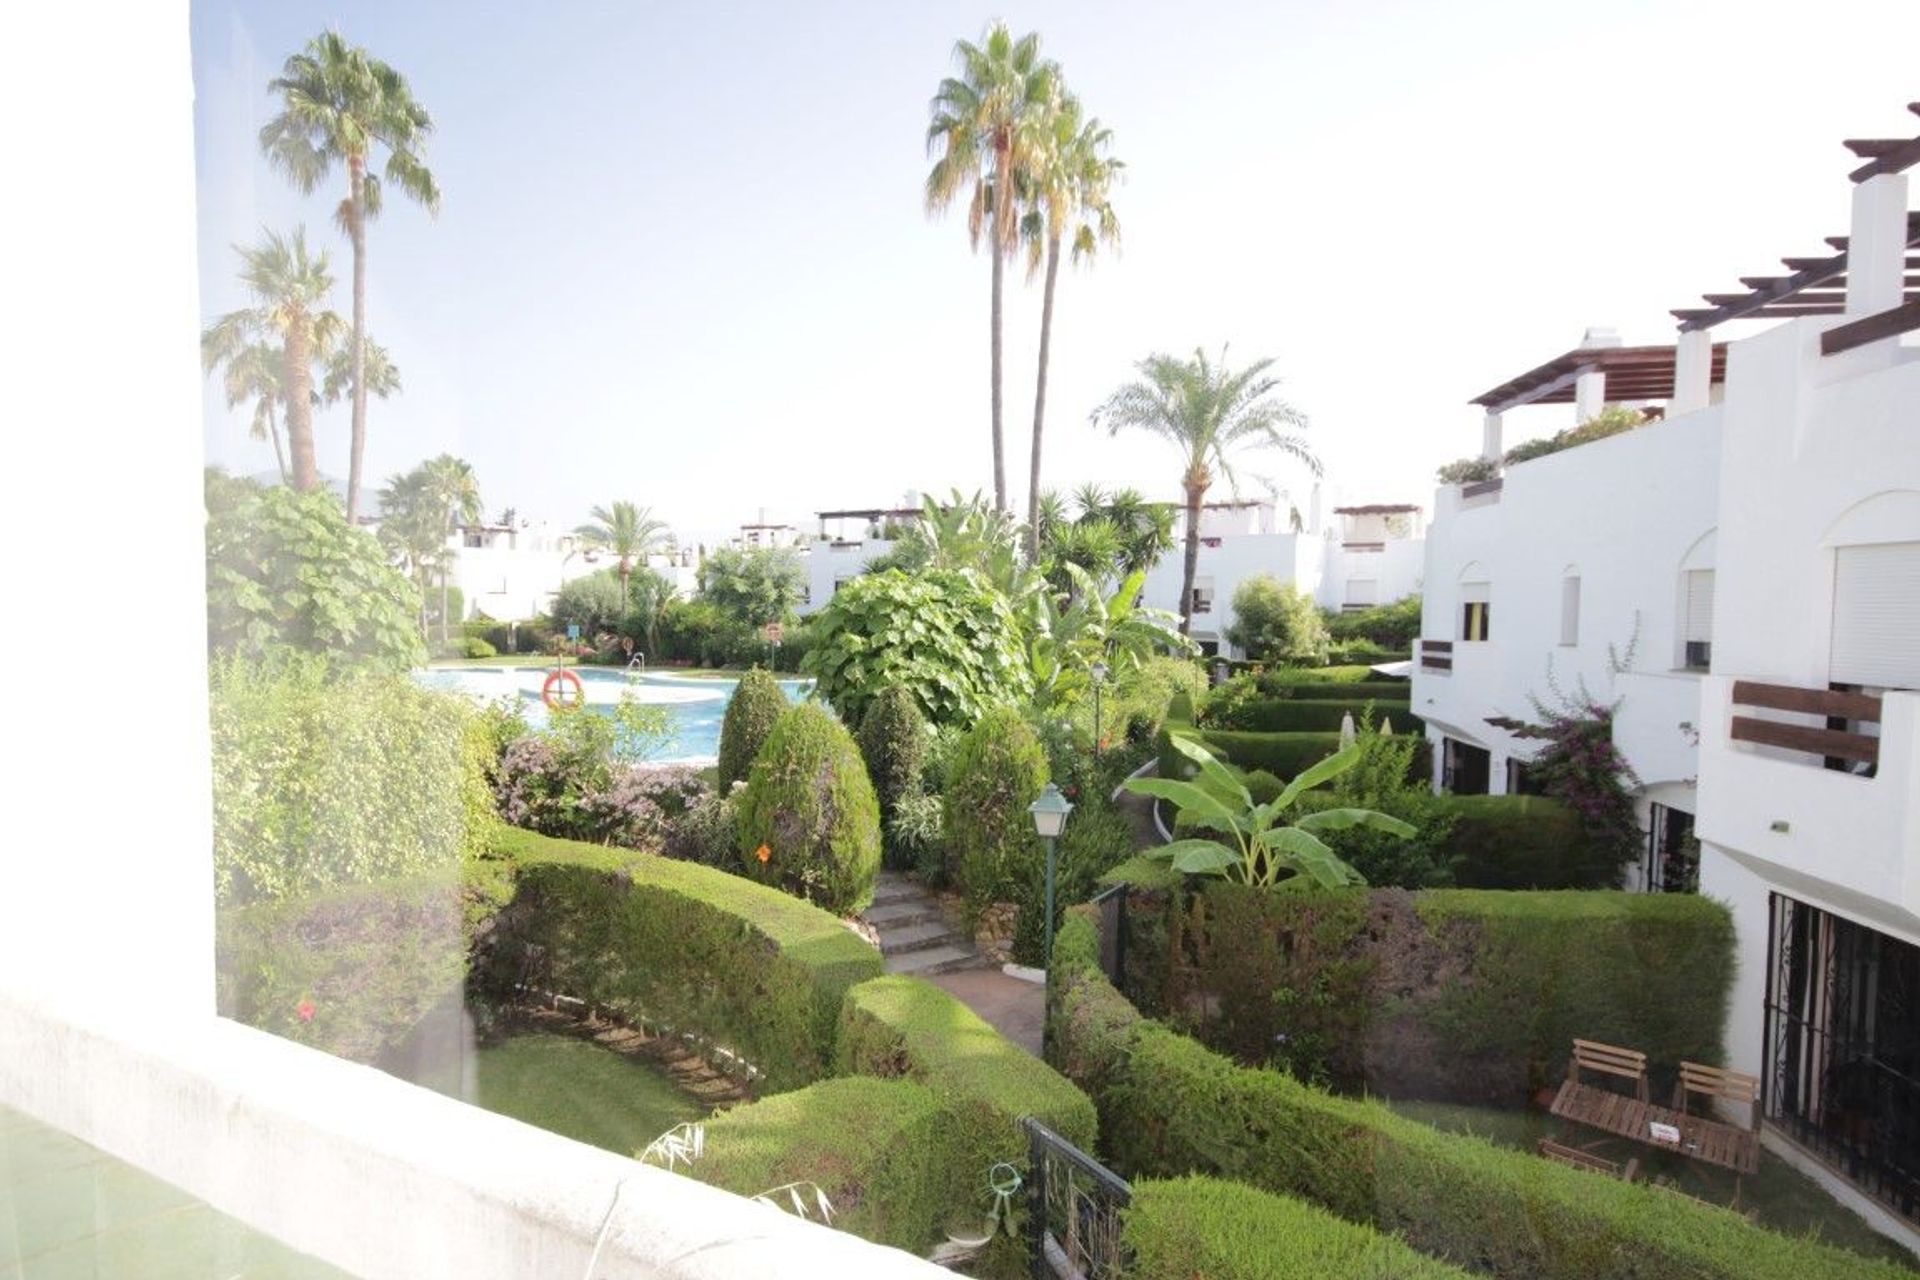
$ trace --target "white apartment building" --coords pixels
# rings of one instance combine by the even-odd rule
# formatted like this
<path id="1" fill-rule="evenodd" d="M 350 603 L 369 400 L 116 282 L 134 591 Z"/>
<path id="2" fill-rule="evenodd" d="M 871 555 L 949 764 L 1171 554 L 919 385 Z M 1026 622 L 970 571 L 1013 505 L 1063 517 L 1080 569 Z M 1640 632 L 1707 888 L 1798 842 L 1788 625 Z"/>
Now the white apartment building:
<path id="1" fill-rule="evenodd" d="M 1822 257 L 1784 259 L 1789 274 L 1745 279 L 1750 292 L 1707 296 L 1708 307 L 1676 311 L 1682 329 L 1675 347 L 1578 349 L 1485 395 L 1487 456 L 1499 457 L 1503 413 L 1522 404 L 1572 399 L 1583 418 L 1610 402 L 1667 401 L 1663 422 L 1510 468 L 1498 481 L 1442 490 L 1427 545 L 1428 585 L 1414 698 L 1436 748 L 1438 785 L 1499 792 L 1523 783 L 1530 743 L 1508 737 L 1488 719 L 1529 718 L 1528 696 L 1546 693 L 1548 662 L 1563 689 L 1584 676 L 1597 698 L 1621 698 L 1615 738 L 1640 777 L 1651 836 L 1647 888 L 1681 887 L 1665 862 L 1691 857 L 1692 842 L 1669 838 L 1670 823 L 1697 836 L 1697 888 L 1732 907 L 1740 959 L 1727 1026 L 1728 1065 L 1758 1077 L 1767 1147 L 1813 1174 L 1884 1233 L 1920 1247 L 1920 446 L 1920 349 L 1909 336 L 1920 327 L 1920 214 L 1912 212 L 1904 169 L 1920 162 L 1919 139 L 1855 143 L 1851 229 Z M 1716 347 L 1711 331 L 1730 320 L 1779 320 L 1771 329 Z"/>
<path id="2" fill-rule="evenodd" d="M 563 583 L 616 565 L 616 557 L 584 544 L 574 531 L 523 519 L 509 523 L 484 523 L 460 527 L 450 539 L 452 581 L 461 591 L 467 617 L 513 622 L 547 614 Z M 688 548 L 649 557 L 648 566 L 670 579 L 679 595 L 690 595 L 698 585 L 694 550 Z"/>

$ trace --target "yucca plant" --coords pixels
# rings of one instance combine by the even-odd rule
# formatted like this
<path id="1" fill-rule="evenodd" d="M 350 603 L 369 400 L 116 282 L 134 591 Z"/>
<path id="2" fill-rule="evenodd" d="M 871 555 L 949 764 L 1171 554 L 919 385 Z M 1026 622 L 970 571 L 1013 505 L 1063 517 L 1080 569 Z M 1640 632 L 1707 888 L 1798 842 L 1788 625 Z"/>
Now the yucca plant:
<path id="1" fill-rule="evenodd" d="M 1177 733 L 1170 738 L 1175 749 L 1199 767 L 1193 780 L 1150 778 L 1129 780 L 1124 786 L 1133 793 L 1167 800 L 1178 807 L 1180 824 L 1219 832 L 1226 839 L 1182 838 L 1150 851 L 1147 856 L 1170 859 L 1175 871 L 1207 875 L 1272 889 L 1342 888 L 1367 883 L 1361 873 L 1337 856 L 1316 833 L 1366 826 L 1404 838 L 1415 835 L 1416 829 L 1406 822 L 1366 808 L 1334 808 L 1308 814 L 1285 826 L 1280 821 L 1303 795 L 1360 764 L 1363 747 L 1358 743 L 1302 771 L 1271 801 L 1256 805 L 1238 773 L 1193 739 Z"/>

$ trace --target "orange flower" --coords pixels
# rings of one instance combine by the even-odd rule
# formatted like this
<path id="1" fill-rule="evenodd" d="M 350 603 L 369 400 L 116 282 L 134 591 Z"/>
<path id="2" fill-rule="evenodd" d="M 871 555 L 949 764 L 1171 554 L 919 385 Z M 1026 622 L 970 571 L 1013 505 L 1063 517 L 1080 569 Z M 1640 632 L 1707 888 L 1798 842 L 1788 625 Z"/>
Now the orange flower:
<path id="1" fill-rule="evenodd" d="M 770 859 L 771 853 L 769 846 L 763 842 L 756 851 L 755 855 L 762 864 L 768 863 Z"/>

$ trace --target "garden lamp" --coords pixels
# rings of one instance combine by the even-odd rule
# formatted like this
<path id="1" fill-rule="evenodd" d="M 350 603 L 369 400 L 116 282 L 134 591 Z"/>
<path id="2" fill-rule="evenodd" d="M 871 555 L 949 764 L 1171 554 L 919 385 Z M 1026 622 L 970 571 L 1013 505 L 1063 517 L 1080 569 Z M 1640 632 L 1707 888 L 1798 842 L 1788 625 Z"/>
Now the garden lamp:
<path id="1" fill-rule="evenodd" d="M 1047 849 L 1045 881 L 1045 955 L 1044 966 L 1050 974 L 1053 936 L 1056 841 L 1063 831 L 1068 817 L 1074 807 L 1054 784 L 1048 783 L 1029 808 L 1037 832 L 1046 842 Z"/>
<path id="2" fill-rule="evenodd" d="M 1110 675 L 1110 669 L 1104 661 L 1098 661 L 1091 665 L 1094 699 L 1094 727 L 1095 731 L 1094 752 L 1096 760 L 1100 758 L 1102 750 L 1101 701 L 1101 687 Z"/>

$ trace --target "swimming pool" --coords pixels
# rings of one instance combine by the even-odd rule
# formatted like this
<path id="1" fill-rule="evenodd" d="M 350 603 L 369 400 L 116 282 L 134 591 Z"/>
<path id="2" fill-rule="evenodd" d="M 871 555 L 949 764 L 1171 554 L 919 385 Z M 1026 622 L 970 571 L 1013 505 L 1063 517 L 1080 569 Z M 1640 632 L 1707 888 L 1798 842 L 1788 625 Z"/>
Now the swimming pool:
<path id="1" fill-rule="evenodd" d="M 737 680 L 582 666 L 570 668 L 580 676 L 589 708 L 607 715 L 626 693 L 647 704 L 664 707 L 668 716 L 671 736 L 647 757 L 657 763 L 711 763 L 717 756 L 721 725 L 727 705 L 737 687 Z M 531 726 L 544 726 L 548 714 L 540 690 L 549 672 L 543 667 L 436 667 L 417 672 L 415 677 L 430 687 L 464 694 L 484 703 L 504 699 L 519 701 Z M 781 680 L 781 686 L 791 700 L 799 701 L 810 695 L 812 680 Z"/>

